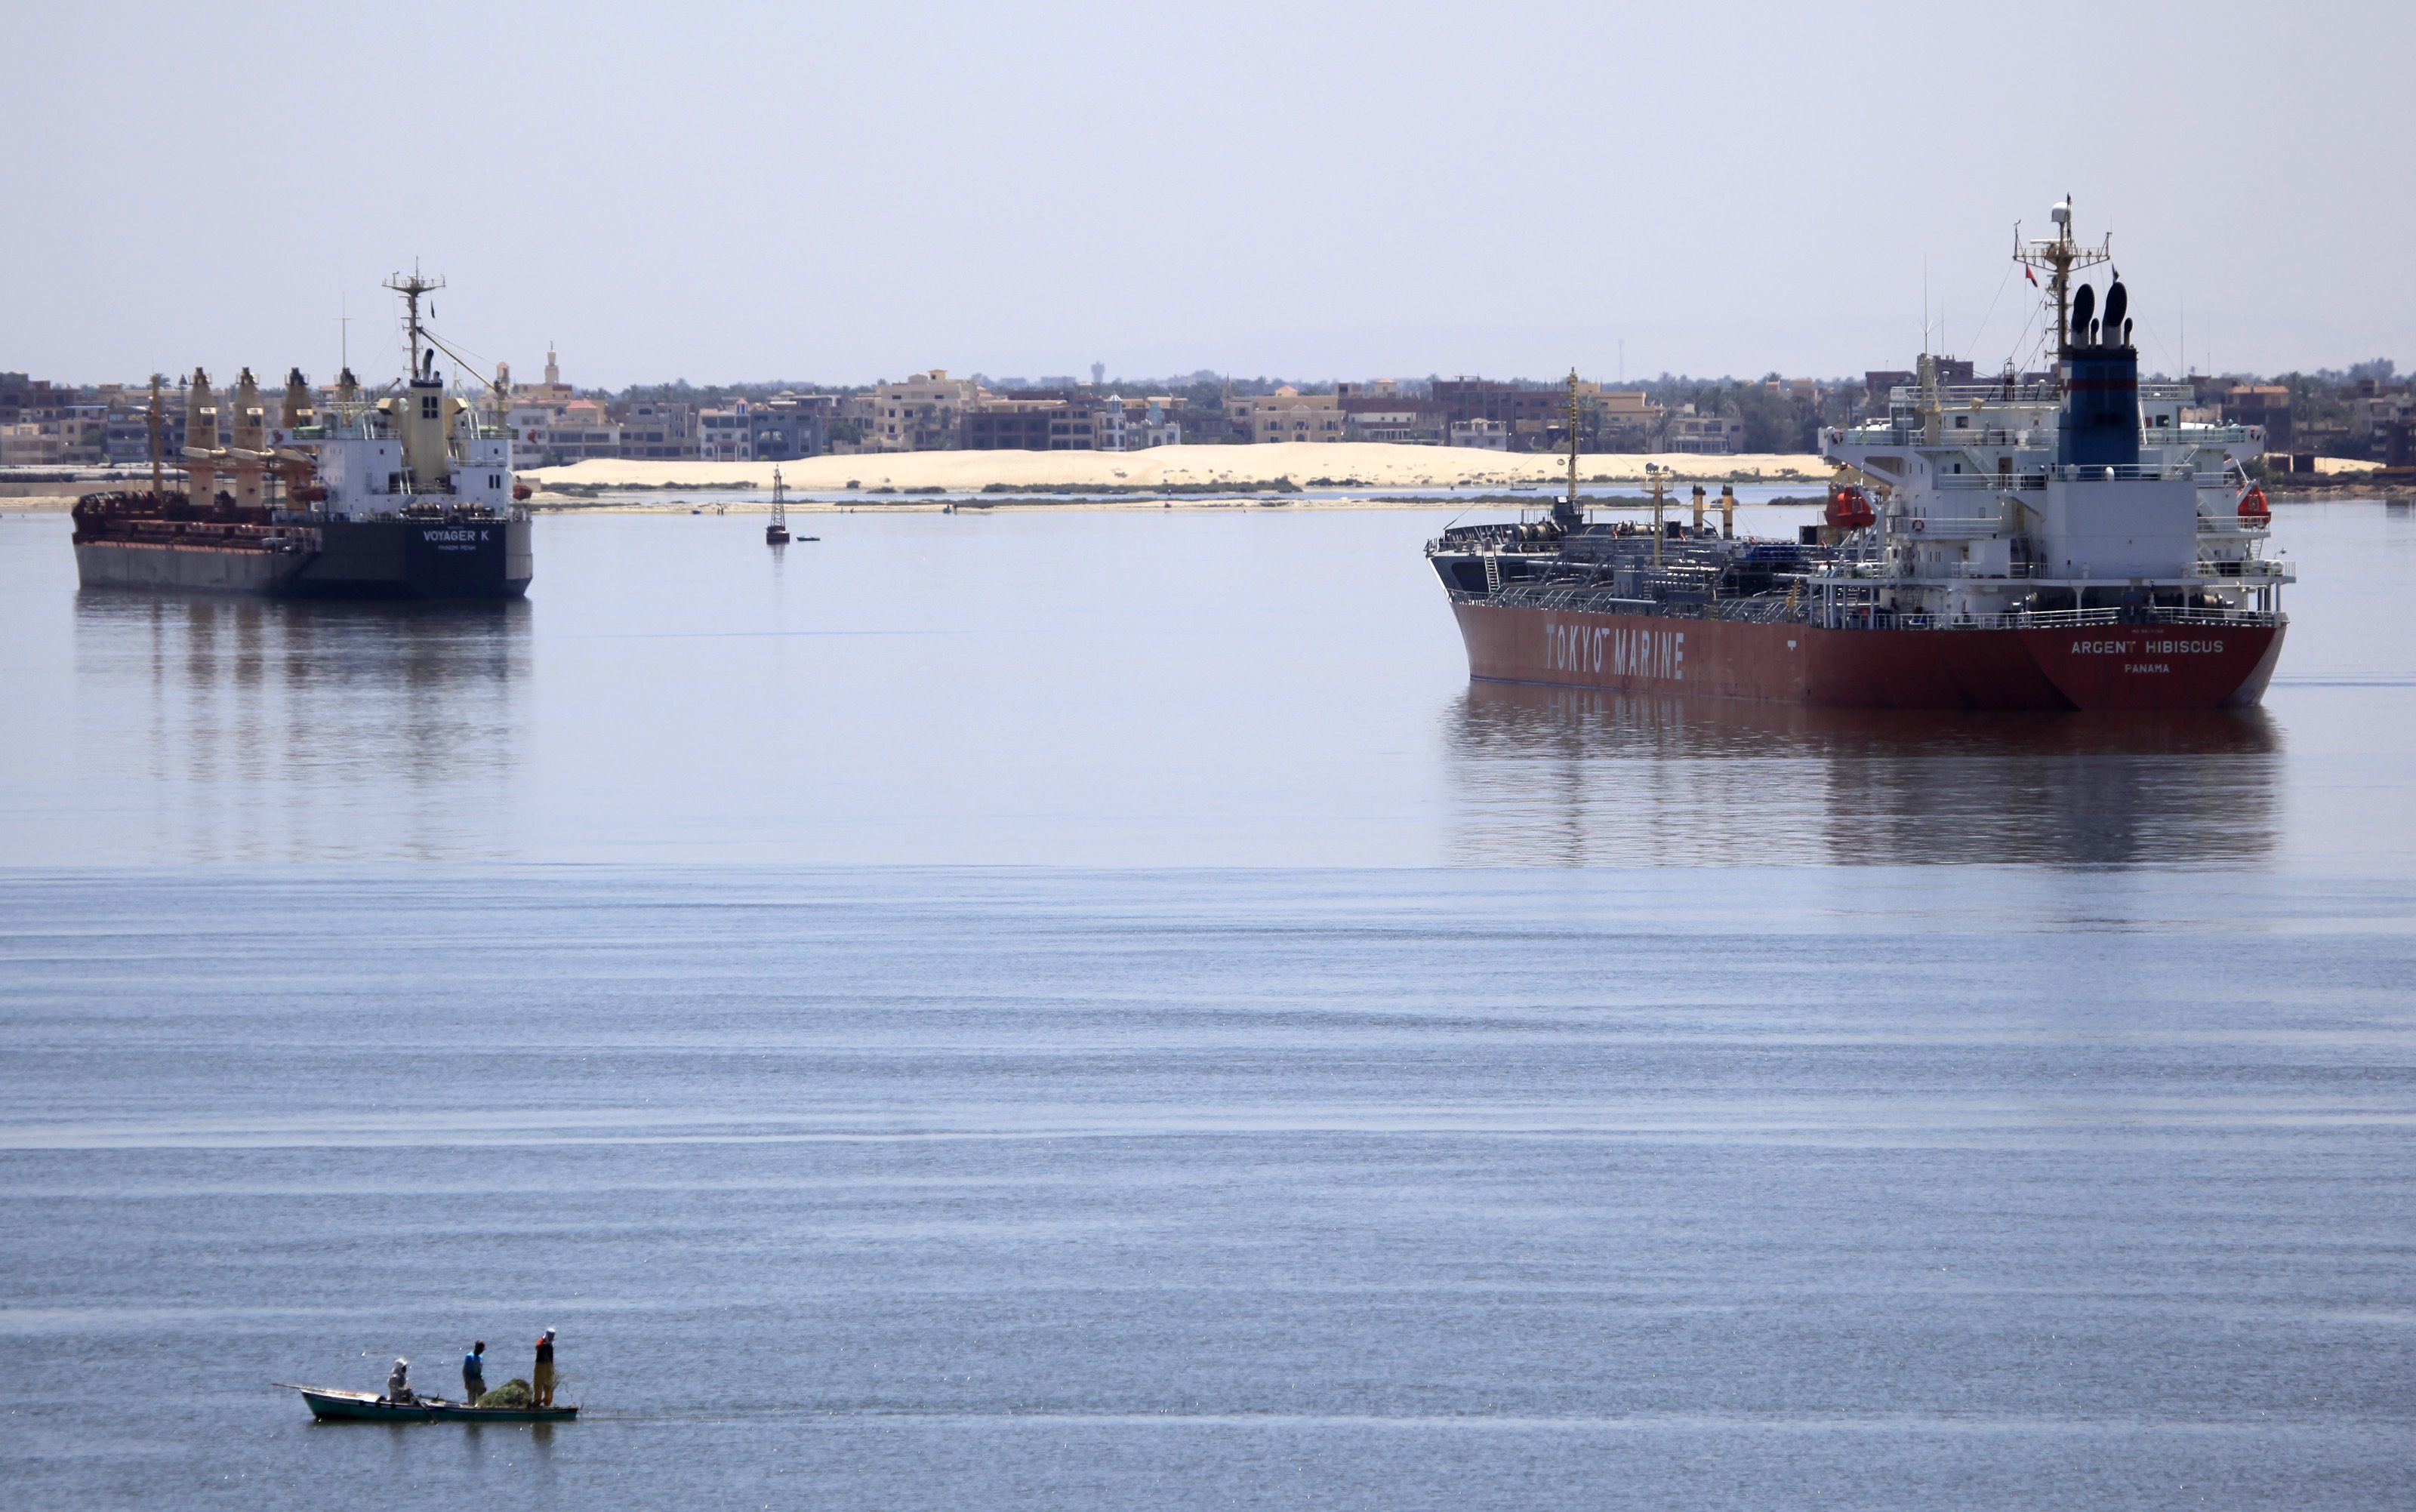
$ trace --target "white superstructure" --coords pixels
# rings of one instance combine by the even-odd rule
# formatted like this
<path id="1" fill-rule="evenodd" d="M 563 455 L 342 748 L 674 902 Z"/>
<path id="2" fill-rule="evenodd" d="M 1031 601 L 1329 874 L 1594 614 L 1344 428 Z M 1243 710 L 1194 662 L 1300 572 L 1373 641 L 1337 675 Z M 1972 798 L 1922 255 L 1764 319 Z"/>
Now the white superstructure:
<path id="1" fill-rule="evenodd" d="M 512 516 L 516 507 L 511 430 L 503 423 L 509 401 L 500 375 L 491 390 L 492 424 L 481 424 L 478 403 L 450 392 L 434 367 L 440 347 L 418 321 L 418 297 L 438 286 L 413 275 L 388 283 L 406 297 L 412 368 L 401 393 L 364 397 L 349 370 L 342 374 L 331 402 L 298 424 L 270 432 L 278 459 L 310 468 L 310 497 L 291 501 L 323 516 L 351 521 L 440 512 Z"/>
<path id="2" fill-rule="evenodd" d="M 1835 500 L 1846 499 L 1844 553 L 1819 579 L 1820 615 L 1831 624 L 1885 616 L 1898 625 L 2039 623 L 2042 616 L 2127 609 L 2209 618 L 2279 614 L 2279 589 L 2294 578 L 2288 565 L 2263 558 L 2271 514 L 2245 467 L 2265 449 L 2260 428 L 2192 423 L 2183 417 L 2194 398 L 2186 385 L 2137 384 L 2122 283 L 2110 285 L 2101 323 L 2091 289 L 2071 293 L 2070 272 L 2105 257 L 2072 242 L 2068 204 L 2055 207 L 2056 237 L 2017 247 L 2017 258 L 2048 270 L 2058 364 L 2045 380 L 1944 386 L 1925 355 L 1917 384 L 1892 391 L 1887 416 L 1823 432 L 1821 451 L 1841 472 L 1833 489 L 1832 525 L 1842 522 Z"/>

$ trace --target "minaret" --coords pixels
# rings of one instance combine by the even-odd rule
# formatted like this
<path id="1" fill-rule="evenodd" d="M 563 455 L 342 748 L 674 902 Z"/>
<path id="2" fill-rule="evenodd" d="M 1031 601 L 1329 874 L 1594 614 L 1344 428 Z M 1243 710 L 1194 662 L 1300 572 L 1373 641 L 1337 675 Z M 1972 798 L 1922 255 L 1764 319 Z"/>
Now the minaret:
<path id="1" fill-rule="evenodd" d="M 545 365 L 545 383 L 549 390 L 556 389 L 560 383 L 558 361 L 553 345 L 550 341 Z"/>

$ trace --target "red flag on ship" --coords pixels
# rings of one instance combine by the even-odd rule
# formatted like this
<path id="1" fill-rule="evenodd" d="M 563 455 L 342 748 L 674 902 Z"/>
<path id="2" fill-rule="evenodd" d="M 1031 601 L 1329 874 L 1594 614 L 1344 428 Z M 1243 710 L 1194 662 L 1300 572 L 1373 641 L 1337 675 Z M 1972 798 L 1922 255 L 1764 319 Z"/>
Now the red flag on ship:
<path id="1" fill-rule="evenodd" d="M 2038 282 L 2033 270 L 2026 265 L 2024 268 L 2026 278 L 2035 286 Z"/>

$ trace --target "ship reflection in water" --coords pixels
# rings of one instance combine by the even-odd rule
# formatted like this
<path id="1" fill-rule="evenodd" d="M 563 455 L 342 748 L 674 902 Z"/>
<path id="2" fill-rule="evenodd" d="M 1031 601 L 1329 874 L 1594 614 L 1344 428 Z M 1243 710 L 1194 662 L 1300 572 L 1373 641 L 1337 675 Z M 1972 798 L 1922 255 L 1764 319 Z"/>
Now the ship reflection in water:
<path id="1" fill-rule="evenodd" d="M 77 595 L 75 649 L 82 791 L 104 785 L 150 810 L 142 854 L 184 861 L 337 860 L 372 854 L 465 859 L 498 854 L 511 821 L 506 788 L 518 760 L 515 687 L 527 681 L 532 606 L 521 601 L 476 605 L 357 604 L 87 592 Z"/>
<path id="2" fill-rule="evenodd" d="M 1690 700 L 1474 681 L 1445 718 L 1454 810 L 1449 859 L 1457 864 L 1565 866 L 1672 865 L 1977 864 L 2252 866 L 2269 859 L 2279 842 L 2280 733 L 2261 711 L 2152 716 L 2003 715 L 1828 709 L 1730 700 Z"/>

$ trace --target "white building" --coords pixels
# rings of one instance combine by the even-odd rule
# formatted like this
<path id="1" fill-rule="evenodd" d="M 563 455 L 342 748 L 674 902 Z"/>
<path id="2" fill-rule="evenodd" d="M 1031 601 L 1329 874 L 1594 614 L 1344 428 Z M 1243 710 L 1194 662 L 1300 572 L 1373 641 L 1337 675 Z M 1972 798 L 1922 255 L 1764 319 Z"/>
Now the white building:
<path id="1" fill-rule="evenodd" d="M 1154 397 L 1148 401 L 1140 431 L 1140 447 L 1147 448 L 1182 444 L 1182 432 L 1180 421 L 1169 409 L 1161 398 Z"/>
<path id="2" fill-rule="evenodd" d="M 747 401 L 738 400 L 726 408 L 704 407 L 697 416 L 699 460 L 709 461 L 754 461 L 752 407 Z"/>

